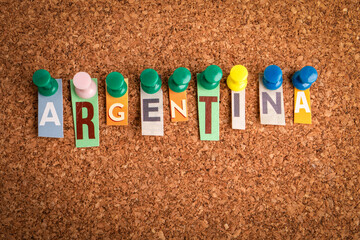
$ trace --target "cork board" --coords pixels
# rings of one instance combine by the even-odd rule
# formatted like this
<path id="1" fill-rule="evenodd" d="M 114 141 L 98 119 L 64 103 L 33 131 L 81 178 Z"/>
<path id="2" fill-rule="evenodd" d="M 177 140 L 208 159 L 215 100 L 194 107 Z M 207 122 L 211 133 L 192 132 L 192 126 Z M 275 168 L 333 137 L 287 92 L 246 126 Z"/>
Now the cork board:
<path id="1" fill-rule="evenodd" d="M 145 2 L 129 1 L 5 1 L 0 2 L 1 51 L 0 60 L 0 133 L 0 235 L 2 239 L 237 239 L 272 238 L 301 239 L 360 238 L 359 173 L 360 169 L 359 70 L 360 7 L 358 1 L 233 1 Z M 87 149 L 75 149 L 69 82 L 77 71 L 85 71 L 99 80 L 100 147 Z M 64 139 L 37 138 L 37 90 L 31 81 L 32 73 L 41 67 L 49 70 L 53 77 L 64 79 Z M 203 71 L 209 64 L 216 64 L 223 69 L 224 77 L 220 85 L 220 142 L 199 141 L 196 99 L 196 73 Z M 139 92 L 139 74 L 146 68 L 154 68 L 162 75 L 164 96 L 164 137 L 141 136 Z M 282 68 L 284 75 L 283 83 L 286 117 L 286 126 L 260 126 L 257 77 L 269 64 L 276 64 Z M 105 76 L 112 71 L 118 71 L 129 79 L 129 127 L 105 126 Z M 293 124 L 293 87 L 290 80 L 293 73 L 306 65 L 312 65 L 319 71 L 319 79 L 311 88 L 312 125 Z M 176 67 L 189 67 L 193 77 L 188 89 L 189 122 L 170 123 L 167 79 Z M 250 73 L 246 90 L 246 131 L 231 130 L 231 92 L 226 86 L 225 80 L 234 64 L 244 64 Z"/>

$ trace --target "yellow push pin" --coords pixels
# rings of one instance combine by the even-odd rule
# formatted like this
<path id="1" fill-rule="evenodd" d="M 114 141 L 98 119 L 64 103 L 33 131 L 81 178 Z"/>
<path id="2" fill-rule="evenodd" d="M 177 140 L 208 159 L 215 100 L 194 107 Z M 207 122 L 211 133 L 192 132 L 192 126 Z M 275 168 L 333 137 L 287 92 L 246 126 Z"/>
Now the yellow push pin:
<path id="1" fill-rule="evenodd" d="M 230 74 L 227 79 L 227 86 L 233 91 L 239 92 L 240 91 L 244 90 L 247 85 L 247 81 L 248 73 L 247 69 L 242 65 L 236 65 L 231 69 Z"/>
<path id="2" fill-rule="evenodd" d="M 240 129 L 245 130 L 245 89 L 247 85 L 247 81 L 248 73 L 247 69 L 241 65 L 235 65 L 231 70 L 229 75 L 227 79 L 227 85 L 231 90 L 232 122 L 232 129 Z"/>

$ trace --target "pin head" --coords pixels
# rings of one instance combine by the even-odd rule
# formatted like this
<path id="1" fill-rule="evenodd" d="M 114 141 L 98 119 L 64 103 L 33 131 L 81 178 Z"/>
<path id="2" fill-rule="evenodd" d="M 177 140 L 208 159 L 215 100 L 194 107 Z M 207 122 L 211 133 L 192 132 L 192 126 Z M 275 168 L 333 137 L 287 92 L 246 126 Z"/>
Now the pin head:
<path id="1" fill-rule="evenodd" d="M 201 86 L 209 90 L 216 88 L 218 86 L 223 75 L 221 68 L 216 65 L 211 65 L 207 67 L 204 72 L 201 73 L 200 82 Z"/>
<path id="2" fill-rule="evenodd" d="M 128 88 L 126 83 L 122 74 L 118 72 L 111 72 L 106 78 L 107 92 L 113 97 L 118 98 L 122 96 L 126 93 Z"/>
<path id="3" fill-rule="evenodd" d="M 75 87 L 75 88 L 83 90 L 88 88 L 90 86 L 91 82 L 91 78 L 89 74 L 85 72 L 79 72 L 74 76 L 73 81 L 73 83 Z"/>
<path id="4" fill-rule="evenodd" d="M 299 75 L 300 79 L 303 83 L 308 83 L 312 84 L 313 83 L 317 80 L 318 74 L 315 68 L 311 66 L 307 66 L 303 68 L 302 68 Z"/>
<path id="5" fill-rule="evenodd" d="M 191 79 L 191 75 L 190 71 L 187 68 L 181 67 L 179 68 L 178 68 L 174 71 L 173 75 L 170 76 L 169 81 L 169 86 L 172 91 L 177 92 L 182 92 L 186 90 Z"/>
<path id="6" fill-rule="evenodd" d="M 247 81 L 248 73 L 247 68 L 241 65 L 236 65 L 231 69 L 230 74 L 227 79 L 227 84 L 230 89 L 234 91 L 242 91 L 247 85 Z"/>
<path id="7" fill-rule="evenodd" d="M 307 89 L 317 80 L 318 74 L 315 68 L 311 66 L 305 66 L 305 67 L 295 73 L 292 78 L 293 85 L 298 89 L 303 91 Z"/>
<path id="8" fill-rule="evenodd" d="M 148 93 L 149 94 L 153 94 L 159 91 L 161 87 L 162 82 L 157 72 L 153 69 L 145 69 L 141 74 L 140 76 L 141 86 L 144 92 Z"/>
<path id="9" fill-rule="evenodd" d="M 73 81 L 73 82 L 75 89 L 76 94 L 81 98 L 88 99 L 92 97 L 96 94 L 97 90 L 97 88 L 96 84 L 91 78 L 89 74 L 85 72 L 79 72 L 74 76 Z"/>
<path id="10" fill-rule="evenodd" d="M 282 84 L 283 80 L 282 74 L 282 70 L 278 66 L 274 65 L 270 65 L 265 69 L 263 79 L 263 83 L 266 88 L 270 90 L 275 90 L 279 88 Z"/>
<path id="11" fill-rule="evenodd" d="M 54 94 L 55 94 L 58 89 L 58 85 L 57 81 L 53 78 L 52 78 L 50 74 L 47 70 L 41 69 L 39 70 L 38 70 L 34 73 L 32 78 L 33 80 L 33 82 L 38 88 L 39 93 L 44 96 L 50 96 Z"/>
<path id="12" fill-rule="evenodd" d="M 205 69 L 204 74 L 206 81 L 210 82 L 211 83 L 215 83 L 220 82 L 221 79 L 223 74 L 221 68 L 216 65 L 210 65 Z"/>

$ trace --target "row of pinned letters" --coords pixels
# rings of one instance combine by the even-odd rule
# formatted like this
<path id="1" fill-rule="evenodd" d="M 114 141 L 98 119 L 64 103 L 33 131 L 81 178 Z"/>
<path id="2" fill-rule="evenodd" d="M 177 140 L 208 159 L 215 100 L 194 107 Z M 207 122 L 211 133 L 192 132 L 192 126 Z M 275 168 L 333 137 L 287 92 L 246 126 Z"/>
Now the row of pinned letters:
<path id="1" fill-rule="evenodd" d="M 74 123 L 76 147 L 86 147 L 99 146 L 99 120 L 98 93 L 94 94 L 91 98 L 82 98 L 77 95 L 73 80 L 70 80 L 71 97 Z M 44 96 L 38 93 L 38 134 L 42 137 L 52 137 L 59 138 L 63 137 L 63 120 L 62 79 L 55 79 L 59 87 L 55 94 L 48 96 Z M 209 90 L 203 87 L 199 82 L 199 73 L 197 76 L 197 93 L 200 139 L 205 140 L 219 141 L 219 103 L 220 95 L 219 86 Z M 163 136 L 164 132 L 163 93 L 161 89 L 152 94 L 146 93 L 140 85 L 141 117 L 142 135 Z M 263 75 L 259 73 L 260 124 L 285 125 L 284 103 L 282 86 L 275 90 L 270 90 L 265 87 L 262 80 Z M 116 125 L 123 126 L 128 125 L 128 91 L 122 96 L 118 98 L 111 96 L 106 89 L 106 121 L 107 125 Z M 294 123 L 300 123 L 311 124 L 310 94 L 309 89 L 302 91 L 295 88 L 294 101 Z M 169 89 L 170 109 L 171 122 L 184 121 L 188 121 L 188 112 L 186 90 L 182 92 L 176 92 Z M 245 129 L 245 88 L 241 91 L 232 91 L 231 95 L 232 129 Z M 92 78 L 96 85 L 98 85 L 98 79 Z M 129 84 L 129 80 L 125 78 L 126 84 Z"/>

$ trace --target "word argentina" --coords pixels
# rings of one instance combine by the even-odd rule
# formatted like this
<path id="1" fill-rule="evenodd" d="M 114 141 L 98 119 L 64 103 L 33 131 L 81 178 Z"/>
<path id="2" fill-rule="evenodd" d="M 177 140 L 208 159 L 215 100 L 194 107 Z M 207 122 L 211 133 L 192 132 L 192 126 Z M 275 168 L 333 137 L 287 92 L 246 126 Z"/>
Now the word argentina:
<path id="1" fill-rule="evenodd" d="M 76 147 L 86 147 L 99 146 L 99 118 L 98 95 L 98 80 L 83 72 L 78 72 L 70 82 L 71 96 L 73 113 Z M 48 71 L 41 69 L 33 73 L 33 82 L 38 88 L 38 136 L 59 138 L 63 138 L 63 110 L 62 79 L 53 79 Z M 219 141 L 219 108 L 220 90 L 219 84 L 223 76 L 222 70 L 217 65 L 210 65 L 202 72 L 196 75 L 197 83 L 197 92 L 200 140 Z M 164 132 L 162 80 L 158 73 L 153 69 L 146 69 L 140 74 L 141 125 L 143 135 L 163 136 Z M 283 79 L 281 69 L 275 65 L 269 65 L 259 77 L 260 117 L 261 124 L 285 125 L 285 118 L 282 83 Z M 129 80 L 117 72 L 111 72 L 106 78 L 106 125 L 128 125 L 128 88 Z M 295 88 L 294 95 L 294 123 L 311 124 L 310 87 L 316 80 L 318 76 L 316 69 L 310 66 L 306 66 L 292 76 L 292 82 Z M 186 90 L 191 79 L 191 72 L 186 68 L 180 67 L 173 72 L 168 81 L 169 91 L 171 122 L 188 121 L 188 114 Z M 245 129 L 245 89 L 247 85 L 248 71 L 243 65 L 236 65 L 231 70 L 227 80 L 227 85 L 231 90 L 232 129 Z"/>

